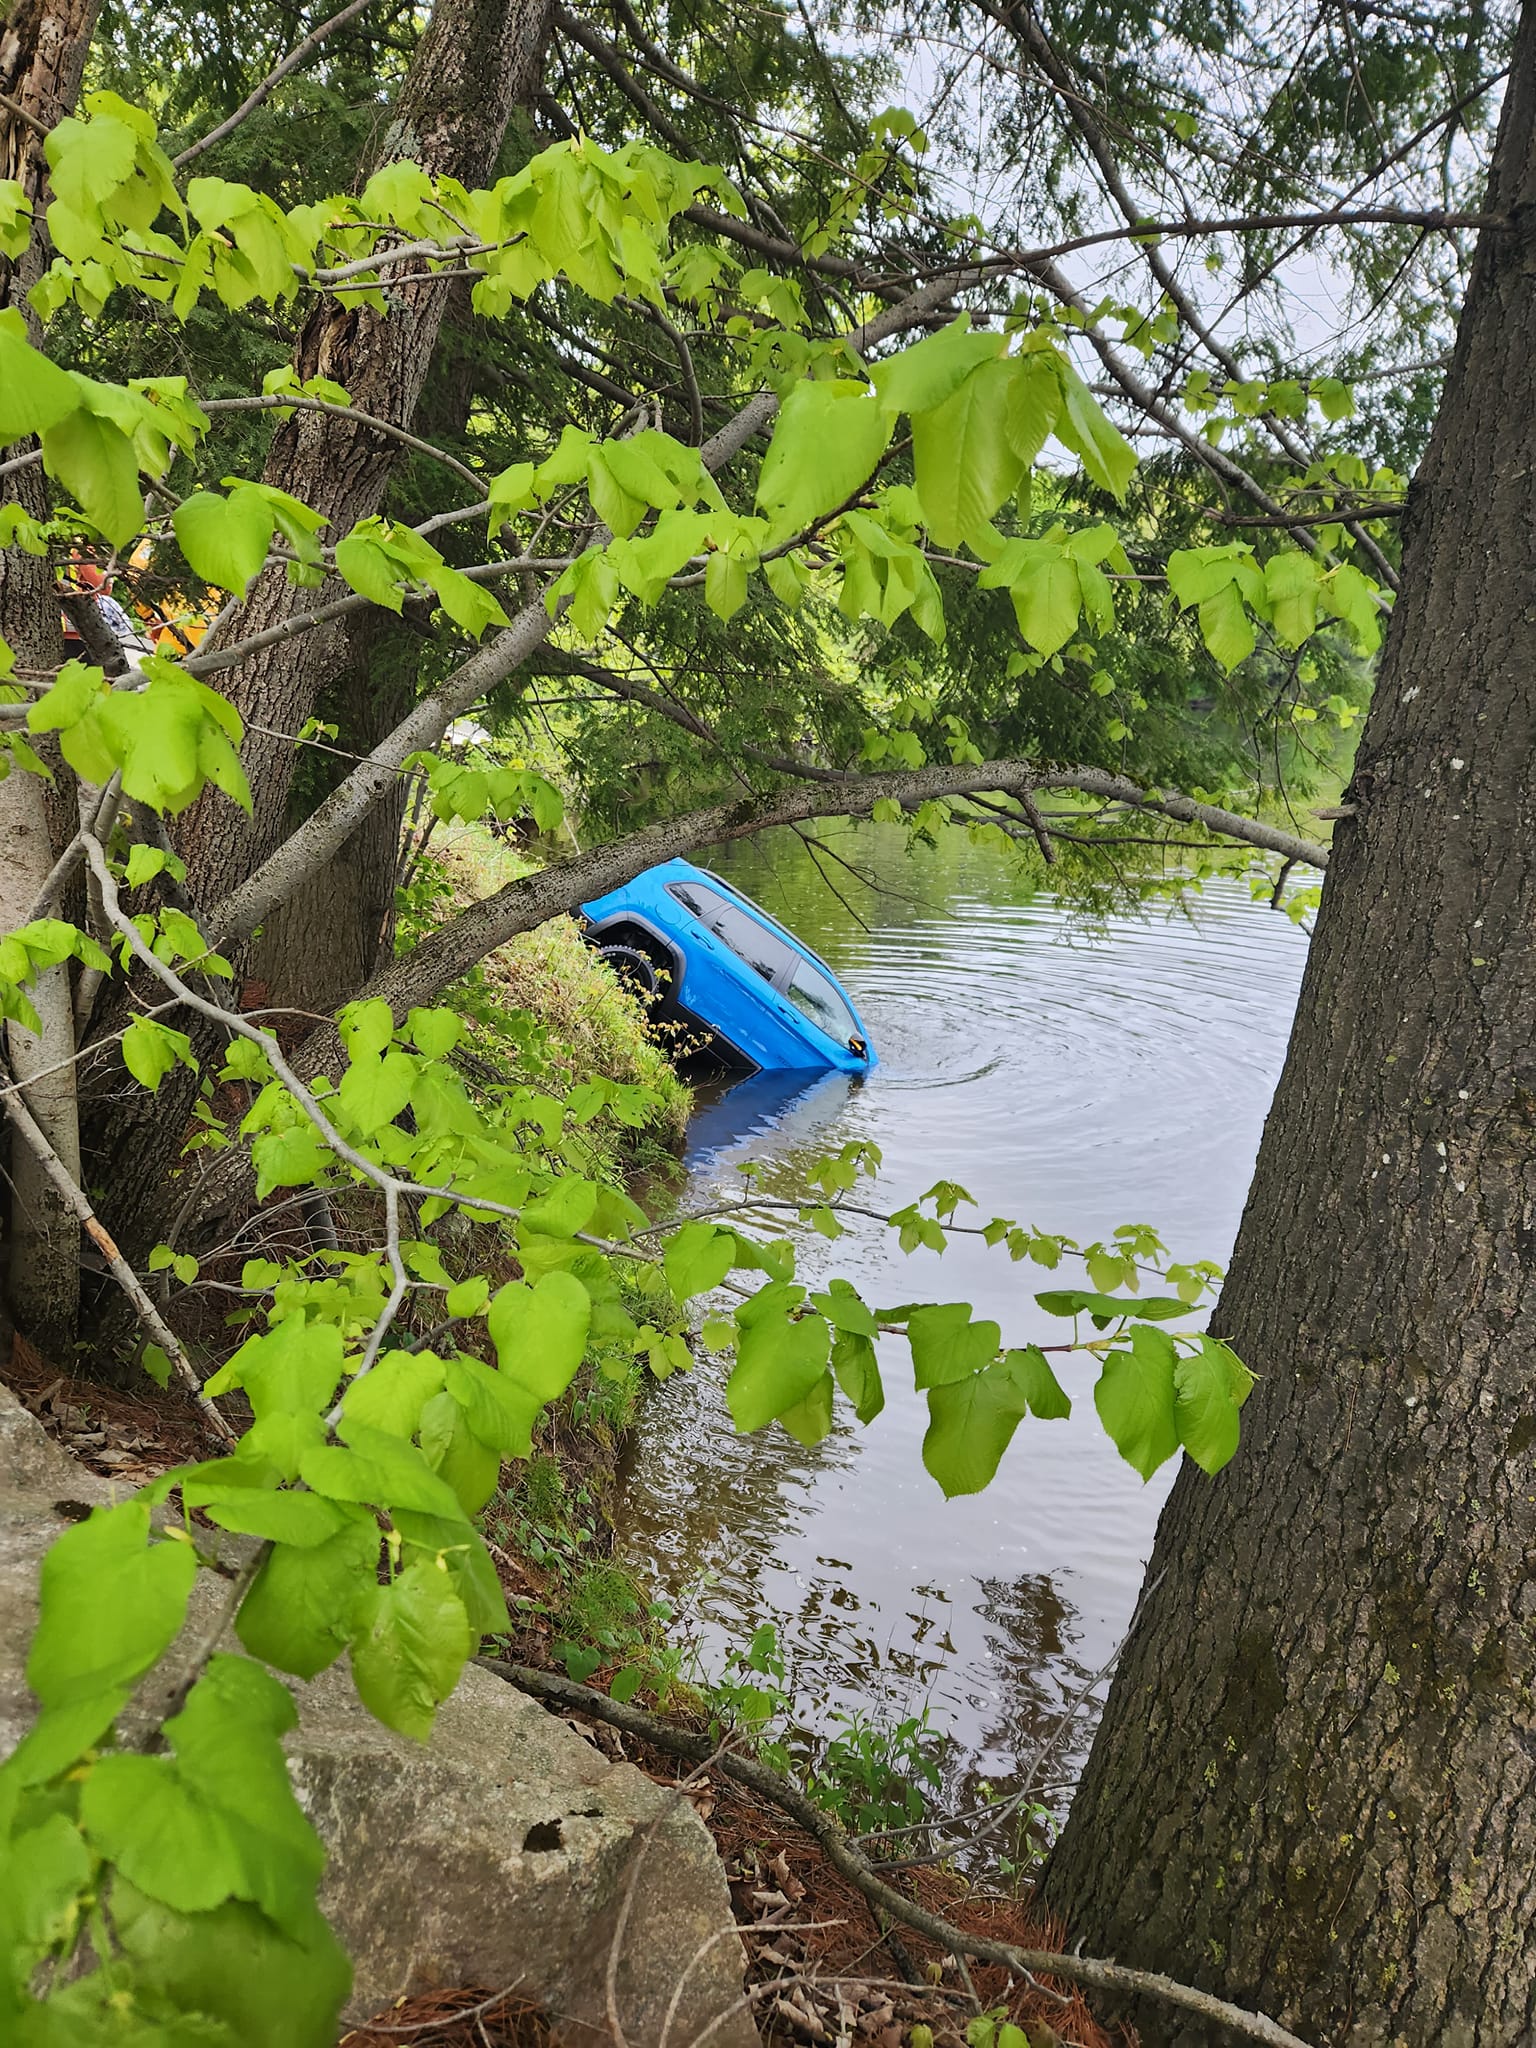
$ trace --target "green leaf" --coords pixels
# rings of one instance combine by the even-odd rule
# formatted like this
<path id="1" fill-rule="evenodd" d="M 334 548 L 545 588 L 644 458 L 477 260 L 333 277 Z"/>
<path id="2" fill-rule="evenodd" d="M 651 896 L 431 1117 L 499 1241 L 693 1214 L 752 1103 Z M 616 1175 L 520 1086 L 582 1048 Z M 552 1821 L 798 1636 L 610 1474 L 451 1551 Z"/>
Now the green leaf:
<path id="1" fill-rule="evenodd" d="M 833 1378 L 831 1372 L 823 1372 L 803 1397 L 791 1407 L 782 1411 L 778 1418 L 782 1426 L 803 1445 L 810 1449 L 825 1439 L 831 1429 L 833 1409 Z"/>
<path id="2" fill-rule="evenodd" d="M 347 1524 L 348 1516 L 341 1506 L 312 1493 L 247 1487 L 220 1487 L 206 1483 L 185 1489 L 186 1504 L 200 1506 L 210 1519 L 227 1530 L 312 1549 L 334 1536 Z"/>
<path id="3" fill-rule="evenodd" d="M 482 1275 L 476 1275 L 448 1289 L 443 1306 L 448 1316 L 454 1318 L 478 1315 L 484 1310 L 489 1297 L 489 1281 Z"/>
<path id="4" fill-rule="evenodd" d="M 735 1233 L 720 1230 L 705 1221 L 686 1224 L 673 1238 L 665 1251 L 663 1265 L 668 1283 L 679 1300 L 686 1300 L 717 1288 L 735 1264 Z"/>
<path id="5" fill-rule="evenodd" d="M 479 1534 L 465 1522 L 455 1522 L 398 1508 L 391 1517 L 405 1544 L 404 1563 L 421 1561 L 437 1570 L 439 1561 L 446 1567 L 465 1606 L 472 1630 L 479 1634 L 495 1633 L 509 1626 L 505 1599 L 494 1565 Z"/>
<path id="6" fill-rule="evenodd" d="M 299 1471 L 307 1486 L 331 1499 L 366 1503 L 387 1509 L 397 1504 L 433 1514 L 457 1517 L 460 1506 L 446 1483 L 434 1473 L 416 1446 L 344 1416 L 338 1427 L 347 1447 L 323 1444 L 305 1453 Z"/>
<path id="7" fill-rule="evenodd" d="M 1316 630 L 1320 591 L 1318 582 L 1323 568 L 1315 557 L 1300 550 L 1281 550 L 1269 558 L 1264 568 L 1264 584 L 1276 636 L 1287 649 L 1297 647 Z"/>
<path id="8" fill-rule="evenodd" d="M 343 1396 L 343 1414 L 354 1422 L 407 1439 L 414 1435 L 420 1423 L 423 1406 L 444 1386 L 444 1364 L 433 1352 L 390 1351 L 381 1356 L 367 1375 L 354 1381 Z"/>
<path id="9" fill-rule="evenodd" d="M 1123 1457 L 1147 1480 L 1178 1449 L 1180 1441 L 1175 1414 L 1175 1347 L 1169 1335 L 1153 1327 L 1139 1324 L 1132 1329 L 1130 1348 L 1110 1351 L 1094 1391 L 1095 1405 L 1102 1424 Z"/>
<path id="10" fill-rule="evenodd" d="M 827 1370 L 831 1335 L 827 1324 L 820 1316 L 791 1320 L 785 1309 L 776 1303 L 774 1312 L 762 1314 L 743 1327 L 743 1315 L 738 1313 L 739 1338 L 736 1363 L 727 1385 L 727 1400 L 737 1433 L 752 1433 L 792 1410 L 810 1394 Z M 756 1298 L 776 1293 L 772 1285 Z"/>
<path id="11" fill-rule="evenodd" d="M 1051 1315 L 1066 1316 L 1088 1313 L 1099 1330 L 1127 1316 L 1154 1322 L 1172 1319 L 1188 1312 L 1188 1304 L 1175 1296 L 1117 1296 L 1084 1289 L 1065 1289 L 1040 1292 L 1034 1297 L 1039 1306 Z"/>
<path id="12" fill-rule="evenodd" d="M 457 1013 L 445 1008 L 412 1008 L 408 1014 L 406 1028 L 413 1042 L 424 1057 L 431 1059 L 443 1058 L 454 1049 L 463 1035 L 464 1026 Z"/>
<path id="13" fill-rule="evenodd" d="M 124 1064 L 135 1079 L 152 1092 L 156 1092 L 160 1082 L 179 1061 L 196 1073 L 197 1064 L 187 1035 L 153 1019 L 140 1015 L 132 1018 L 122 1037 L 121 1052 Z"/>
<path id="14" fill-rule="evenodd" d="M 1006 430 L 1012 448 L 1026 469 L 1034 465 L 1062 409 L 1063 393 L 1056 351 L 1049 349 L 1032 350 L 1014 360 L 1007 401 Z"/>
<path id="15" fill-rule="evenodd" d="M 866 484 L 890 441 L 895 419 L 862 384 L 851 380 L 796 382 L 784 402 L 759 476 L 756 503 L 770 523 L 771 538 L 784 539 L 838 508 Z"/>
<path id="16" fill-rule="evenodd" d="M 139 144 L 133 128 L 123 121 L 104 114 L 85 122 L 71 115 L 53 124 L 44 142 L 53 193 L 74 212 L 88 218 L 98 216 L 102 203 L 133 175 Z"/>
<path id="17" fill-rule="evenodd" d="M 1054 423 L 1055 438 L 1079 456 L 1091 480 L 1123 502 L 1126 487 L 1137 466 L 1137 455 L 1105 413 L 1070 363 L 1064 358 L 1057 358 L 1063 398 L 1063 410 Z"/>
<path id="18" fill-rule="evenodd" d="M 1243 603 L 1238 584 L 1229 581 L 1200 603 L 1198 615 L 1202 637 L 1209 652 L 1228 675 L 1253 652 L 1256 637 L 1253 622 Z"/>
<path id="19" fill-rule="evenodd" d="M 81 1834 L 64 1812 L 53 1812 L 39 1825 L 18 1833 L 0 1847 L 0 1941 L 5 1962 L 0 1977 L 0 2017 L 9 2014 L 12 1991 L 24 1987 L 36 1965 L 56 1946 L 65 1952 L 79 1924 L 81 1895 L 87 1891 L 93 1863 Z"/>
<path id="20" fill-rule="evenodd" d="M 564 1176 L 548 1192 L 525 1205 L 520 1218 L 520 1230 L 567 1239 L 588 1228 L 597 1206 L 600 1191 L 593 1182 L 574 1176 Z"/>
<path id="21" fill-rule="evenodd" d="M 236 1633 L 250 1655 L 306 1680 L 332 1664 L 350 1640 L 360 1600 L 373 1583 L 379 1555 L 380 1531 L 373 1515 L 359 1508 L 351 1510 L 338 1533 L 316 1546 L 299 1547 L 277 1542 L 265 1561 L 236 1616 Z"/>
<path id="22" fill-rule="evenodd" d="M 354 1130 L 370 1137 L 394 1121 L 407 1106 L 417 1074 L 416 1062 L 406 1053 L 394 1047 L 380 1058 L 367 1055 L 355 1056 L 339 1083 L 335 1101 Z"/>
<path id="23" fill-rule="evenodd" d="M 1007 434 L 1008 397 L 1013 373 L 1013 364 L 1000 360 L 983 363 L 970 373 L 943 405 L 917 416 L 912 423 L 916 487 L 932 539 L 941 548 L 956 547 L 995 513 L 1017 487 L 1025 467 Z"/>
<path id="24" fill-rule="evenodd" d="M 1006 1356 L 1027 1399 L 1031 1413 L 1039 1420 L 1067 1419 L 1071 1412 L 1071 1403 L 1042 1351 L 1035 1345 L 1008 1352 Z"/>
<path id="25" fill-rule="evenodd" d="M 277 1324 L 271 1331 L 248 1338 L 206 1384 L 206 1392 L 214 1398 L 237 1387 L 246 1390 L 257 1419 L 281 1413 L 313 1413 L 329 1405 L 343 1370 L 344 1339 L 338 1326 L 328 1323 L 306 1323 L 290 1317 Z"/>
<path id="26" fill-rule="evenodd" d="M 379 1056 L 390 1046 L 394 1033 L 393 1015 L 389 1004 L 379 998 L 348 1004 L 338 1014 L 339 1030 L 350 1061 L 364 1061 L 369 1056 Z"/>
<path id="27" fill-rule="evenodd" d="M 273 531 L 273 515 L 261 492 L 237 487 L 227 498 L 208 492 L 195 492 L 179 504 L 172 517 L 178 545 L 194 573 L 209 583 L 243 598 L 264 564 Z"/>
<path id="28" fill-rule="evenodd" d="M 1018 1425 L 1029 1409 L 1027 1378 L 1015 1362 L 1023 1354 L 1014 1351 L 967 1377 L 930 1385 L 928 1395 L 930 1422 L 923 1441 L 923 1463 L 949 1498 L 981 1491 L 990 1483 Z"/>
<path id="29" fill-rule="evenodd" d="M 42 432 L 43 467 L 75 496 L 86 515 L 114 548 L 126 545 L 139 531 L 144 521 L 144 504 L 138 481 L 138 464 L 130 438 L 117 426 L 82 405 Z"/>
<path id="30" fill-rule="evenodd" d="M 469 1415 L 453 1393 L 446 1390 L 432 1398 L 423 1409 L 420 1433 L 422 1452 L 429 1465 L 452 1492 L 461 1513 L 467 1518 L 479 1514 L 495 1493 L 500 1476 L 501 1454 L 472 1429 Z M 537 1404 L 524 1397 L 529 1416 L 537 1416 Z"/>
<path id="31" fill-rule="evenodd" d="M 473 1433 L 483 1445 L 505 1457 L 528 1457 L 531 1453 L 530 1431 L 543 1404 L 518 1381 L 472 1357 L 460 1355 L 448 1360 L 445 1372 L 445 1386 L 463 1412 Z"/>
<path id="32" fill-rule="evenodd" d="M 922 1390 L 957 1380 L 979 1371 L 995 1358 L 1000 1345 L 1000 1327 L 993 1321 L 973 1321 L 970 1303 L 928 1305 L 912 1310 L 906 1321 L 917 1389 Z"/>
<path id="33" fill-rule="evenodd" d="M 119 1754 L 102 1759 L 86 1778 L 81 1795 L 81 1821 L 89 1839 L 142 1893 L 182 1912 L 206 1911 L 231 1898 L 248 1899 L 288 1934 L 301 1938 L 312 1920 L 325 1851 L 294 1797 L 278 1737 L 297 1725 L 297 1714 L 287 1689 L 249 1659 L 216 1655 L 189 1694 L 184 1709 L 164 1726 L 175 1758 Z"/>
<path id="34" fill-rule="evenodd" d="M 10 308 L 0 312 L 0 446 L 55 427 L 81 406 L 81 394 L 69 375 L 27 342 L 25 322 L 19 310 Z"/>
<path id="35" fill-rule="evenodd" d="M 877 1333 L 876 1318 L 849 1281 L 840 1277 L 832 1278 L 825 1292 L 811 1294 L 812 1303 L 838 1331 L 873 1338 Z"/>
<path id="36" fill-rule="evenodd" d="M 591 1296 L 581 1282 L 567 1272 L 548 1272 L 533 1288 L 522 1282 L 508 1283 L 492 1299 L 486 1322 L 502 1371 L 544 1404 L 563 1393 L 581 1364 L 591 1320 Z"/>
<path id="37" fill-rule="evenodd" d="M 838 1385 L 852 1405 L 860 1423 L 866 1425 L 878 1416 L 885 1404 L 883 1385 L 874 1344 L 869 1337 L 844 1329 L 834 1338 L 831 1356 L 832 1369 Z"/>
<path id="38" fill-rule="evenodd" d="M 26 1673 L 29 1688 L 45 1708 L 100 1698 L 124 1698 L 180 1632 L 196 1570 L 196 1556 L 189 1542 L 151 1539 L 149 1506 L 132 1499 L 113 1508 L 96 1508 L 87 1520 L 65 1530 L 47 1551 L 40 1572 L 40 1617 L 27 1660 Z"/>
<path id="39" fill-rule="evenodd" d="M 746 564 L 734 555 L 722 549 L 709 554 L 705 571 L 705 600 L 710 610 L 723 621 L 728 621 L 746 602 L 748 591 L 748 574 Z"/>
<path id="40" fill-rule="evenodd" d="M 969 315 L 961 315 L 954 323 L 872 366 L 869 375 L 886 410 L 914 415 L 933 410 L 947 401 L 973 368 L 1002 354 L 1006 339 L 999 333 L 971 331 Z"/>
<path id="41" fill-rule="evenodd" d="M 415 1563 L 388 1586 L 370 1588 L 360 1614 L 360 1630 L 352 1645 L 352 1671 L 359 1696 L 378 1719 L 401 1733 L 426 1742 L 439 1704 L 451 1693 L 473 1646 L 468 1616 L 449 1573 L 428 1565 Z"/>
<path id="42" fill-rule="evenodd" d="M 1236 1452 L 1240 1434 L 1239 1411 L 1253 1385 L 1254 1377 L 1229 1348 L 1218 1340 L 1202 1335 L 1194 1352 L 1179 1359 L 1175 1369 L 1175 1417 L 1180 1439 L 1190 1456 L 1210 1475 L 1220 1470 Z"/>
<path id="43" fill-rule="evenodd" d="M 1041 654 L 1049 657 L 1070 641 L 1076 632 L 1082 607 L 1082 562 L 1066 548 L 1052 539 L 1013 539 L 977 579 L 980 588 L 1008 587 L 1022 636 Z"/>

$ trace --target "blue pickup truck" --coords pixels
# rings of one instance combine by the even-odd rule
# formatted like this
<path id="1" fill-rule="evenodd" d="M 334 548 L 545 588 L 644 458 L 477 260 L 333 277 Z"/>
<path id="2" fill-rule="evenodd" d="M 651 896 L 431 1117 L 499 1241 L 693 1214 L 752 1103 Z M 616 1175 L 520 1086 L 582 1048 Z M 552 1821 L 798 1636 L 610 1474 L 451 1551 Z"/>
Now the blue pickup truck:
<path id="1" fill-rule="evenodd" d="M 854 1005 L 829 968 L 758 905 L 719 877 L 678 858 L 652 868 L 611 893 L 583 905 L 584 935 L 648 1006 L 659 1035 L 684 1058 L 701 1058 L 735 1072 L 832 1070 L 862 1075 L 876 1064 L 875 1053 Z"/>

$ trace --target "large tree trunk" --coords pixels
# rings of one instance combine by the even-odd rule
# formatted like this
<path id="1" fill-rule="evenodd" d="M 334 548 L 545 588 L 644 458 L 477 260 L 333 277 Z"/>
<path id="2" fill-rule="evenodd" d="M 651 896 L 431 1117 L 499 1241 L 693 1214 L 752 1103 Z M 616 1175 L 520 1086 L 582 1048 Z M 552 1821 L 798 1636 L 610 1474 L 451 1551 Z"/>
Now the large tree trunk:
<path id="1" fill-rule="evenodd" d="M 541 72 L 553 0 L 438 0 L 378 152 L 378 164 L 404 159 L 471 187 L 486 183 L 495 166 L 513 109 L 531 106 Z M 217 791 L 208 791 L 176 830 L 195 899 L 212 905 L 277 849 L 290 828 L 287 800 L 296 753 L 290 737 L 312 712 L 321 690 L 347 663 L 347 636 L 339 624 L 273 644 L 242 663 L 227 691 L 251 726 L 242 749 L 255 809 L 247 823 Z M 323 298 L 303 328 L 294 359 L 300 377 L 323 375 L 343 385 L 358 409 L 405 427 L 415 414 L 453 288 L 451 279 L 422 279 L 389 287 L 385 314 Z M 276 435 L 264 477 L 327 516 L 331 541 L 380 508 L 401 444 L 333 416 L 299 413 Z M 276 567 L 254 586 L 238 627 L 244 637 L 345 591 L 339 580 L 320 592 L 299 589 Z"/>
<path id="2" fill-rule="evenodd" d="M 16 180 L 33 206 L 37 222 L 28 246 L 13 264 L 0 259 L 0 305 L 22 308 L 38 340 L 36 322 L 26 307 L 26 293 L 46 266 L 49 252 L 42 217 L 47 171 L 40 132 L 73 109 L 100 0 L 21 0 L 0 25 L 0 89 L 11 104 L 0 108 L 0 179 Z M 20 1326 L 47 1350 L 59 1353 L 72 1336 L 79 1296 L 79 1226 L 30 1151 L 18 1141 L 10 1149 L 4 1288 L 6 1304 Z M 79 1135 L 72 1058 L 75 1048 L 69 969 L 59 966 L 40 977 L 32 997 L 42 1028 L 38 1034 L 11 1023 L 3 1033 L 7 1060 L 34 1118 L 70 1173 L 79 1176 Z M 15 767 L 0 785 L 0 932 L 25 921 L 55 858 L 46 784 Z M 53 670 L 64 660 L 58 590 L 51 563 L 14 547 L 0 554 L 0 632 L 24 669 Z M 41 472 L 35 466 L 14 473 L 4 493 L 35 518 L 46 518 L 50 510 Z"/>
<path id="3" fill-rule="evenodd" d="M 553 0 L 439 0 L 410 68 L 375 161 L 408 159 L 473 187 L 491 177 L 513 112 L 533 103 Z M 249 723 L 241 754 L 252 787 L 254 816 L 248 821 L 211 787 L 174 828 L 195 903 L 211 905 L 281 844 L 293 824 L 288 801 L 296 753 L 291 736 L 314 709 L 324 686 L 344 675 L 350 655 L 347 633 L 339 628 L 310 632 L 261 651 L 220 683 Z M 411 423 L 454 286 L 446 279 L 390 288 L 387 316 L 323 301 L 305 325 L 295 356 L 300 375 L 323 374 L 343 384 L 358 409 L 403 426 Z M 180 1069 L 165 1080 L 158 1094 L 109 1103 L 87 1130 L 87 1160 L 108 1172 L 103 1217 L 131 1256 L 157 1241 L 176 1196 L 170 1179 L 193 1089 Z M 363 426 L 316 414 L 296 414 L 275 439 L 264 477 L 327 514 L 332 539 L 380 507 L 401 445 Z M 243 637 L 338 593 L 296 589 L 279 570 L 258 581 L 238 624 Z"/>
<path id="4" fill-rule="evenodd" d="M 363 989 L 391 948 L 394 930 L 394 904 L 407 782 L 402 778 L 378 801 L 334 858 L 297 888 L 271 915 L 253 952 L 250 974 L 269 1002 L 312 1012 L 331 1011 Z M 395 726 L 414 702 L 411 667 L 418 644 L 384 612 L 371 609 L 348 619 L 348 668 L 321 704 L 322 715 L 335 721 L 350 750 L 364 755 Z M 352 765 L 348 758 L 334 761 L 336 783 Z"/>
<path id="5" fill-rule="evenodd" d="M 390 954 L 395 928 L 394 902 L 408 781 L 399 777 L 325 867 L 308 877 L 270 916 L 251 958 L 251 975 L 273 1002 L 313 1011 L 330 1011 L 362 989 Z M 370 607 L 345 618 L 345 665 L 318 700 L 320 716 L 336 725 L 345 753 L 316 756 L 325 793 L 345 779 L 354 755 L 367 755 L 411 709 L 420 641 L 413 630 L 382 609 Z M 469 283 L 456 279 L 446 307 L 437 349 L 416 409 L 414 428 L 437 445 L 452 447 L 462 441 L 478 394 L 474 350 L 467 344 L 473 318 Z"/>
<path id="6" fill-rule="evenodd" d="M 1531 599 L 1536 521 L 1536 260 L 1536 9 L 1526 6 L 1491 178 L 1490 209 L 1511 223 L 1483 234 L 1437 428 L 1411 495 L 1402 582 L 1351 794 L 1358 813 L 1339 830 L 1286 1065 L 1216 1325 L 1259 1375 L 1235 1463 L 1213 1483 L 1185 1464 L 1159 1526 L 1147 1613 L 1123 1655 L 1085 1777 L 1044 1883 L 1045 1901 L 1090 1949 L 1189 1978 L 1283 2017 L 1309 2039 L 1359 2048 L 1504 2048 L 1536 2040 L 1536 1707 L 1536 1386 L 1536 619 Z M 1205 2040 L 1200 2028 L 1151 2010 L 1137 2015 L 1149 2044 Z"/>

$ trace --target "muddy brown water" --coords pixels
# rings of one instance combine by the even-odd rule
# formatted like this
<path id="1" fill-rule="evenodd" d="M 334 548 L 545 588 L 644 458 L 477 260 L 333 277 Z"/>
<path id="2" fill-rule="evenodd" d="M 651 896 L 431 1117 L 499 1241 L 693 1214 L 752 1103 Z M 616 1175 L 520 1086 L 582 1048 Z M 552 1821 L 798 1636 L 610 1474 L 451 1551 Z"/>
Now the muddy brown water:
<path id="1" fill-rule="evenodd" d="M 701 1099 L 689 1132 L 687 1206 L 741 1189 L 740 1165 L 763 1161 L 767 1190 L 794 1195 L 802 1162 L 854 1138 L 875 1140 L 885 1156 L 874 1199 L 893 1208 L 946 1176 L 972 1192 L 980 1222 L 999 1214 L 1088 1241 L 1130 1221 L 1152 1223 L 1177 1257 L 1228 1258 L 1290 1026 L 1308 941 L 1234 879 L 1211 882 L 1184 909 L 1112 918 L 1096 929 L 1023 881 L 1009 856 L 949 833 L 935 851 L 911 853 L 897 828 L 846 827 L 821 836 L 881 886 L 872 888 L 826 859 L 838 895 L 788 834 L 718 854 L 709 862 L 820 951 L 852 991 L 881 1057 L 869 1080 L 753 1081 Z M 775 1621 L 790 1661 L 796 1722 L 824 1734 L 840 1709 L 890 1721 L 926 1709 L 945 1742 L 953 1795 L 986 1780 L 1004 1789 L 1118 1642 L 1133 1611 L 1172 1464 L 1145 1486 L 1105 1439 L 1092 1406 L 1090 1363 L 1057 1360 L 1075 1411 L 1069 1421 L 1023 1424 L 989 1491 L 947 1503 L 920 1463 L 927 1404 L 913 1389 L 904 1344 L 883 1347 L 888 1407 L 866 1430 L 840 1404 L 832 1436 L 808 1451 L 780 1429 L 737 1439 L 713 1367 L 673 1380 L 650 1400 L 626 1469 L 619 1526 L 623 1552 L 681 1611 L 676 1627 L 711 1675 L 762 1620 Z M 1036 1289 L 1071 1283 L 969 1239 L 903 1256 L 893 1234 L 871 1223 L 832 1244 L 798 1227 L 802 1278 L 844 1273 L 873 1301 L 964 1300 L 1001 1324 L 1005 1342 L 1060 1339 L 1065 1329 L 1034 1304 Z M 1093 1729 L 1091 1696 L 1050 1774 L 1052 1807 L 1064 1807 Z"/>

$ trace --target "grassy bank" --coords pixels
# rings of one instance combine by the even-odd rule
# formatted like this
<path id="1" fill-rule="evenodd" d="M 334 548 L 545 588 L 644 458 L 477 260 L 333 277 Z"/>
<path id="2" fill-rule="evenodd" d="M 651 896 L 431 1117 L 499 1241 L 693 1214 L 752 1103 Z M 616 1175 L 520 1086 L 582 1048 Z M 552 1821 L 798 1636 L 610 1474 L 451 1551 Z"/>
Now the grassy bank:
<path id="1" fill-rule="evenodd" d="M 567 1395 L 544 1414 L 530 1461 L 504 1466 L 499 1487 L 482 1518 L 515 1624 L 505 1650 L 582 1675 L 636 1660 L 649 1667 L 660 1653 L 659 1623 L 638 1580 L 615 1558 L 613 1518 L 619 1462 L 650 1375 L 626 1352 L 593 1350 Z M 481 963 L 450 998 L 472 1027 L 462 1054 L 473 1080 L 496 1090 L 523 1084 L 562 1101 L 594 1079 L 612 1084 L 611 1101 L 582 1127 L 586 1173 L 625 1186 L 641 1176 L 663 1184 L 671 1176 L 692 1105 L 691 1093 L 647 1034 L 643 1012 L 582 940 L 574 920 L 562 916 L 515 938 Z M 536 862 L 482 826 L 460 826 L 435 835 L 403 915 L 403 938 L 533 870 Z M 638 1324 L 656 1313 L 660 1275 L 637 1272 L 627 1309 Z"/>

